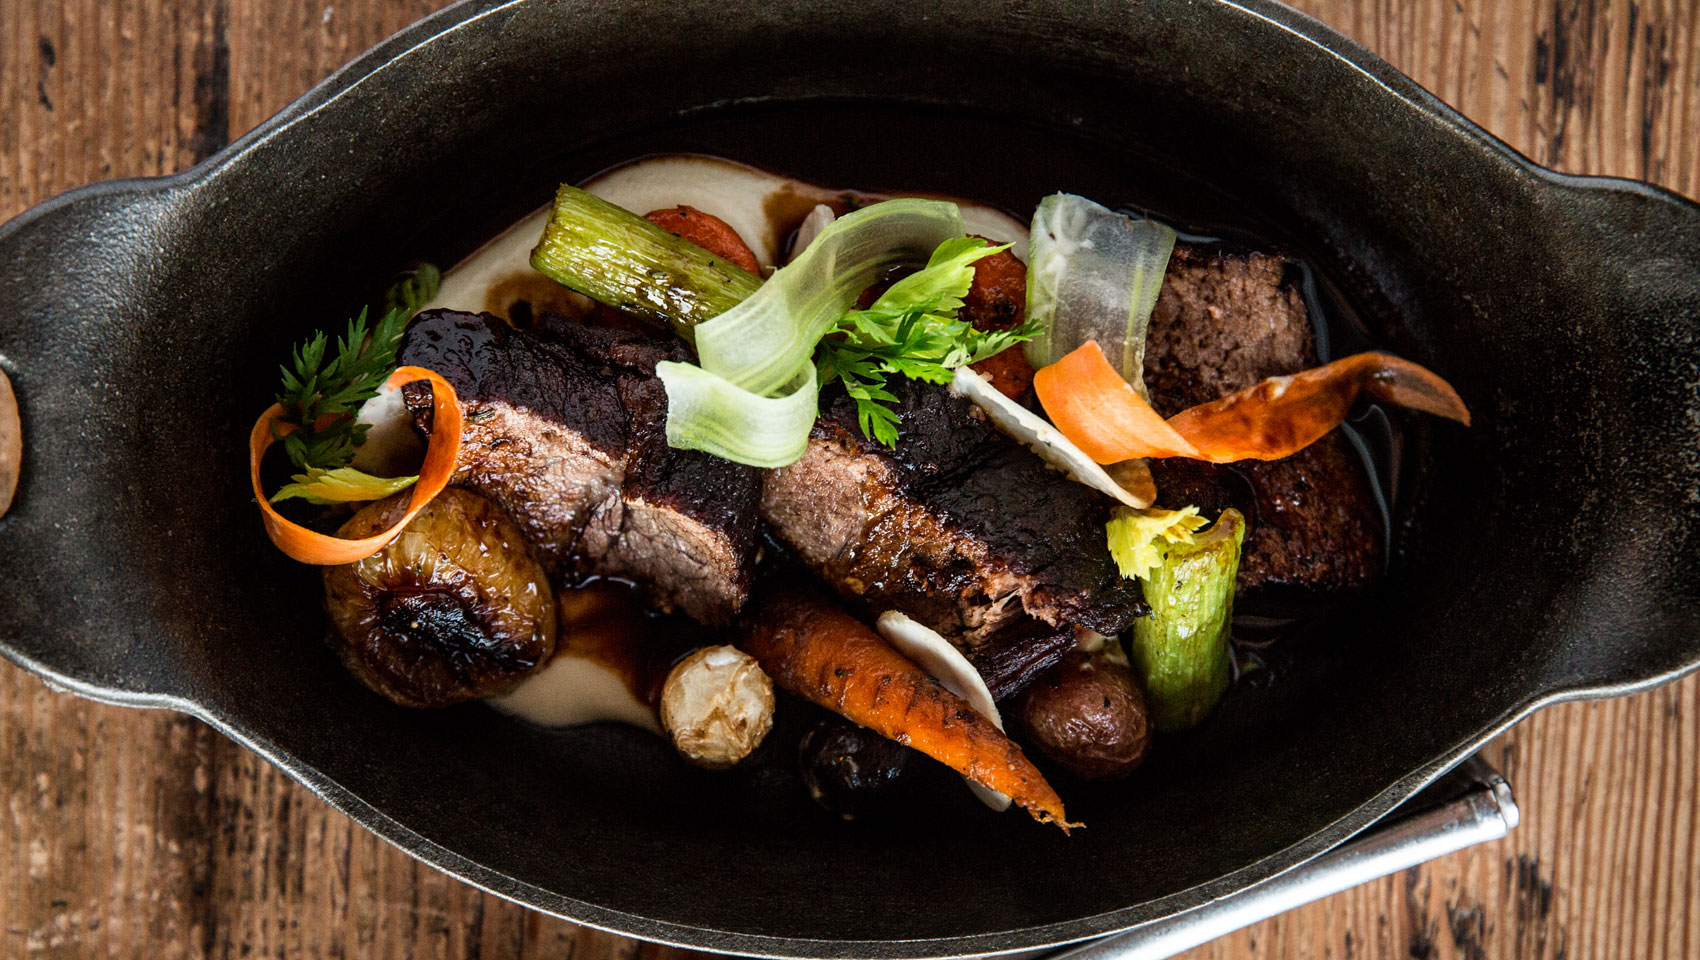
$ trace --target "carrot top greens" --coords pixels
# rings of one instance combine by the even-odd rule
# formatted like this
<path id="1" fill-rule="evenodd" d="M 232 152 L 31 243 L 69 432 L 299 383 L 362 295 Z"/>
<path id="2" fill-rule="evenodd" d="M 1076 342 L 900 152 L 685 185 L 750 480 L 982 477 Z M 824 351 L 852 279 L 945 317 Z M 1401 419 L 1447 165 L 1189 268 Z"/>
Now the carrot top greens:
<path id="1" fill-rule="evenodd" d="M 396 350 L 410 313 L 400 308 L 387 312 L 369 332 L 366 309 L 349 323 L 347 334 L 337 342 L 336 356 L 325 362 L 330 340 L 322 330 L 294 349 L 292 366 L 282 367 L 282 389 L 276 399 L 284 411 L 281 421 L 299 428 L 279 437 L 291 462 L 298 468 L 329 470 L 344 467 L 352 460 L 355 448 L 363 441 L 367 425 L 356 420 L 359 407 L 375 395 L 395 366 Z"/>
<path id="2" fill-rule="evenodd" d="M 886 389 L 887 375 L 895 373 L 914 379 L 943 384 L 951 382 L 956 368 L 983 360 L 1035 335 L 1040 327 L 1030 322 L 1005 331 L 981 331 L 955 316 L 974 278 L 973 263 L 1008 248 L 1008 244 L 994 247 L 977 237 L 960 237 L 940 242 L 924 268 L 896 282 L 867 309 L 848 311 L 821 340 L 816 360 L 818 380 L 823 386 L 837 377 L 857 404 L 859 424 L 864 434 L 887 446 L 895 446 L 899 416 L 891 406 L 898 398 Z"/>

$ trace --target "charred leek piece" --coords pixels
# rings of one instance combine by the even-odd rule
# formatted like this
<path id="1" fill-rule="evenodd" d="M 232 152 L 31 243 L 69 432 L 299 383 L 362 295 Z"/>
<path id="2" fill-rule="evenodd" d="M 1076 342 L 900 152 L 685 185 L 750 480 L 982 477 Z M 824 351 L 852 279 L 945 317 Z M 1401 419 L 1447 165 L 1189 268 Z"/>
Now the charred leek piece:
<path id="1" fill-rule="evenodd" d="M 1246 524 L 1241 513 L 1228 508 L 1209 530 L 1197 535 L 1192 542 L 1164 545 L 1162 561 L 1145 578 L 1143 590 L 1152 615 L 1135 621 L 1130 646 L 1132 664 L 1144 683 L 1157 730 L 1171 732 L 1195 726 L 1210 712 L 1230 682 L 1228 639 L 1235 581 Z"/>
<path id="2" fill-rule="evenodd" d="M 531 265 L 544 275 L 585 296 L 675 330 L 688 341 L 694 342 L 694 326 L 727 311 L 753 294 L 763 283 L 758 277 L 632 213 L 576 187 L 564 185 L 559 189 L 542 238 L 531 254 Z"/>

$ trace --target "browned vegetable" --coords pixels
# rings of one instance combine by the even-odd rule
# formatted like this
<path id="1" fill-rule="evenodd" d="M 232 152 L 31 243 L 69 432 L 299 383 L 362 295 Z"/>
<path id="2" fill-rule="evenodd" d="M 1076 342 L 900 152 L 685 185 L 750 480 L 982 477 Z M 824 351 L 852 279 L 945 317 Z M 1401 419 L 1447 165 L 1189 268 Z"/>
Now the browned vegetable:
<path id="1" fill-rule="evenodd" d="M 752 657 L 727 644 L 699 649 L 674 666 L 665 680 L 660 705 L 660 721 L 680 754 L 689 762 L 710 769 L 723 769 L 737 764 L 757 748 L 772 728 L 775 702 L 772 683 Z"/>
<path id="2" fill-rule="evenodd" d="M 849 821 L 879 807 L 897 792 L 915 751 L 837 716 L 822 721 L 806 733 L 799 744 L 799 771 L 812 799 L 824 809 Z"/>
<path id="3" fill-rule="evenodd" d="M 517 527 L 489 500 L 467 491 L 450 487 L 427 505 L 387 547 L 358 562 L 324 568 L 327 605 L 339 639 L 339 650 L 350 669 L 371 688 L 398 703 L 418 707 L 442 706 L 505 691 L 553 654 L 556 636 L 554 600 L 544 572 L 530 554 Z M 339 530 L 339 536 L 359 538 L 388 527 L 407 506 L 407 492 L 364 507 Z"/>
<path id="4" fill-rule="evenodd" d="M 814 590 L 780 586 L 764 592 L 748 609 L 740 647 L 757 659 L 776 684 L 794 694 L 833 711 L 888 738 L 928 755 L 984 786 L 1006 794 L 1038 820 L 1070 829 L 1061 800 L 1014 742 L 869 629 Z"/>
<path id="5" fill-rule="evenodd" d="M 980 330 L 989 331 L 1008 330 L 1020 325 L 1024 318 L 1026 295 L 1026 265 L 1006 249 L 975 262 L 973 282 L 963 300 L 958 316 Z M 1021 350 L 1006 350 L 973 365 L 974 369 L 1008 397 L 1018 400 L 1031 385 L 1035 371 Z"/>
<path id="6" fill-rule="evenodd" d="M 754 254 L 731 226 L 719 218 L 690 206 L 680 206 L 650 211 L 643 218 L 673 234 L 727 260 L 750 273 L 760 275 L 760 266 Z"/>
<path id="7" fill-rule="evenodd" d="M 1150 738 L 1151 726 L 1145 702 L 1128 665 L 1102 651 L 1090 654 L 1076 649 L 1022 692 L 1009 719 L 1025 742 L 1062 768 L 1079 777 L 1096 780 L 1122 779 L 1141 763 Z"/>

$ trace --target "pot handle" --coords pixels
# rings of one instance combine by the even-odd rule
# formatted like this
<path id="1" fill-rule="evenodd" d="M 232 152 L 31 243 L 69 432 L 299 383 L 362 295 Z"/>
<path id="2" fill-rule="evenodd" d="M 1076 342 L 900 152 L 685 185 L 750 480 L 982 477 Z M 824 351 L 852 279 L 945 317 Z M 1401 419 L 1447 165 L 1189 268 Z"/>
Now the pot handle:
<path id="1" fill-rule="evenodd" d="M 1601 292 L 1601 377 L 1600 388 L 1622 405 L 1610 427 L 1597 426 L 1599 455 L 1592 466 L 1598 502 L 1582 509 L 1592 517 L 1587 548 L 1595 552 L 1567 619 L 1562 652 L 1548 663 L 1548 688 L 1574 697 L 1626 694 L 1672 679 L 1700 665 L 1700 481 L 1700 204 L 1650 184 L 1604 178 L 1560 177 L 1575 218 L 1570 235 L 1596 252 L 1602 268 L 1590 278 Z"/>
<path id="2" fill-rule="evenodd" d="M 95 502 L 86 479 L 104 468 L 102 451 L 130 441 L 108 422 L 118 418 L 88 399 L 110 388 L 113 339 L 122 337 L 123 312 L 147 297 L 160 250 L 169 244 L 176 198 L 192 185 L 188 177 L 100 182 L 50 199 L 0 226 L 0 653 L 58 687 L 107 701 L 150 706 L 181 705 L 173 657 L 150 655 L 156 645 L 137 636 L 136 599 L 120 584 L 75 569 L 123 569 L 131 545 L 113 533 L 112 518 L 127 507 L 107 496 Z"/>
<path id="3" fill-rule="evenodd" d="M 4 369 L 0 367 L 0 519 L 6 515 L 14 498 L 21 468 L 23 444 L 22 426 L 15 395 Z"/>

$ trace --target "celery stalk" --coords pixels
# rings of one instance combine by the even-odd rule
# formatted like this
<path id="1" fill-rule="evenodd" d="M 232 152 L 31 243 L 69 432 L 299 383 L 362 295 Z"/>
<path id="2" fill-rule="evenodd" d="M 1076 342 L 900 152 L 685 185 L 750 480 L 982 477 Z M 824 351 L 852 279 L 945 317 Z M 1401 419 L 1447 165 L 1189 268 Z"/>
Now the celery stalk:
<path id="1" fill-rule="evenodd" d="M 542 237 L 530 256 L 533 267 L 549 278 L 596 301 L 627 311 L 661 326 L 669 325 L 688 341 L 694 342 L 693 327 L 740 304 L 761 286 L 762 279 L 635 214 L 571 185 L 561 186 Z"/>
<path id="2" fill-rule="evenodd" d="M 1144 579 L 1144 593 L 1152 614 L 1135 622 L 1130 644 L 1131 662 L 1144 682 L 1155 725 L 1159 731 L 1176 731 L 1195 726 L 1211 711 L 1230 682 L 1228 641 L 1233 595 L 1246 521 L 1237 510 L 1227 509 L 1209 530 L 1197 535 L 1191 543 L 1164 544 L 1162 559 Z"/>

